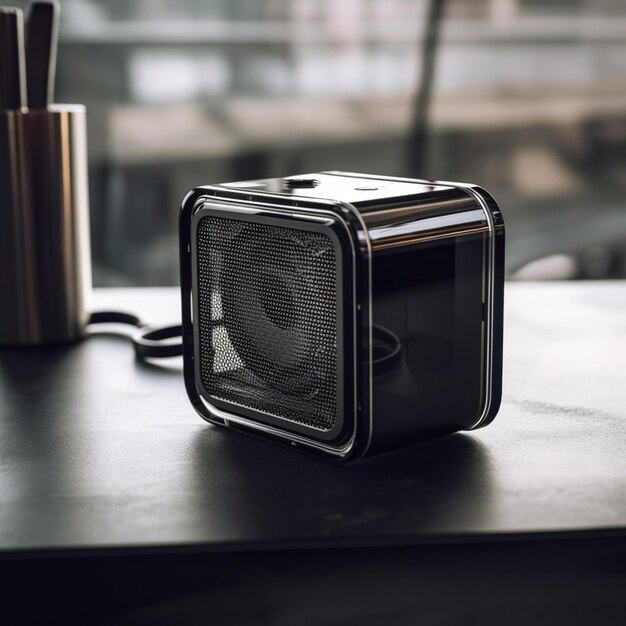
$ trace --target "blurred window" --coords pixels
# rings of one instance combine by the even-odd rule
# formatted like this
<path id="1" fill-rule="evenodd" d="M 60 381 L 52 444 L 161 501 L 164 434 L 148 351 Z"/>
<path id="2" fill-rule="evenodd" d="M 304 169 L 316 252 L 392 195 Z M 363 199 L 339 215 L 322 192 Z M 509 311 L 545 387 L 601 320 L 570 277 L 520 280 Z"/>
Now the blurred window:
<path id="1" fill-rule="evenodd" d="M 88 108 L 94 281 L 98 285 L 162 285 L 178 283 L 177 217 L 180 200 L 188 188 L 205 183 L 332 169 L 476 182 L 493 192 L 505 212 L 508 232 L 508 274 L 522 278 L 598 278 L 626 276 L 626 4 L 621 0 L 447 0 L 439 23 L 429 22 L 432 0 L 134 0 L 62 0 L 57 101 L 85 103 Z M 430 97 L 418 107 L 425 34 L 440 32 L 434 55 L 434 76 Z M 421 160 L 410 147 L 422 111 L 428 135 Z"/>

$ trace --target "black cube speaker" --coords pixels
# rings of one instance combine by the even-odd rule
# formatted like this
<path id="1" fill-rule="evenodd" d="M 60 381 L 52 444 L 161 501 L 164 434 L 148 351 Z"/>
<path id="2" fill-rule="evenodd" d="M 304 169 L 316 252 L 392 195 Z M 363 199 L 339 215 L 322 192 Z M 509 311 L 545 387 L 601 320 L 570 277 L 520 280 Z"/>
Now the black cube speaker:
<path id="1" fill-rule="evenodd" d="M 181 278 L 185 384 L 192 404 L 206 421 L 338 460 L 352 460 L 440 434 L 478 428 L 492 421 L 499 407 L 501 393 L 504 256 L 504 223 L 499 209 L 490 194 L 474 185 L 335 172 L 325 172 L 291 177 L 202 186 L 191 191 L 183 201 L 180 222 Z"/>

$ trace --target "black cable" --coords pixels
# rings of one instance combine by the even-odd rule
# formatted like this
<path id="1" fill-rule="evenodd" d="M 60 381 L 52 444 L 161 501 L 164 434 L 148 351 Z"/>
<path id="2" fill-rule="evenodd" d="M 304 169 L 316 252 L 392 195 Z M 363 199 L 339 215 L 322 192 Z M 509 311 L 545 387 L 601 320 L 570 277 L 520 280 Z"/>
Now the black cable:
<path id="1" fill-rule="evenodd" d="M 182 327 L 180 324 L 162 327 L 149 327 L 134 314 L 118 311 L 99 311 L 91 313 L 87 324 L 119 323 L 133 326 L 137 329 L 131 338 L 137 357 L 141 359 L 150 358 L 168 358 L 182 355 Z M 180 337 L 181 341 L 177 342 L 166 341 Z"/>
<path id="2" fill-rule="evenodd" d="M 133 343 L 136 353 L 139 358 L 167 358 L 183 355 L 182 342 L 182 326 L 179 324 L 170 326 L 148 329 L 145 327 L 133 336 Z M 181 341 L 176 343 L 166 342 L 164 340 L 170 339 L 180 337 Z"/>
<path id="3" fill-rule="evenodd" d="M 140 328 L 144 326 L 144 324 L 136 315 L 124 312 L 116 311 L 100 311 L 91 313 L 88 321 L 88 325 L 102 323 L 120 323 L 132 325 Z"/>

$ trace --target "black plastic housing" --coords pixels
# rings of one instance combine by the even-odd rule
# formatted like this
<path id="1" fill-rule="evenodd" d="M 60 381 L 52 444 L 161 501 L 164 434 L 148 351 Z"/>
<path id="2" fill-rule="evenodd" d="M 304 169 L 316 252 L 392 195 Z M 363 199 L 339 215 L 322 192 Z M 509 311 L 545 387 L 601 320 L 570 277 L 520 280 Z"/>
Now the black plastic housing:
<path id="1" fill-rule="evenodd" d="M 204 186 L 192 190 L 183 201 L 180 218 L 180 252 L 185 384 L 193 406 L 206 421 L 338 460 L 352 460 L 444 433 L 480 428 L 494 420 L 501 398 L 504 265 L 504 223 L 499 209 L 492 197 L 480 187 L 459 183 L 425 181 L 339 172 L 323 172 L 289 177 Z M 198 254 L 198 228 L 204 215 L 219 216 L 246 224 L 268 224 L 303 233 L 311 230 L 331 237 L 337 259 L 336 292 L 337 322 L 335 359 L 339 405 L 336 423 L 325 430 L 251 408 L 245 404 L 217 397 L 202 384 L 206 353 L 200 359 L 201 337 L 206 337 L 208 323 L 200 313 L 199 264 L 206 254 Z M 267 255 L 271 261 L 272 249 L 268 244 Z"/>

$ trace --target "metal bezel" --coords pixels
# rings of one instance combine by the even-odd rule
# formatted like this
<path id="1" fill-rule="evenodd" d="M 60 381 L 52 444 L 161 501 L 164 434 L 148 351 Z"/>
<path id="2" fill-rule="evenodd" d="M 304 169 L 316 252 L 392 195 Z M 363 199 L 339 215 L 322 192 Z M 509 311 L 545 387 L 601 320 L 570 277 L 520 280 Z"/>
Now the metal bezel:
<path id="1" fill-rule="evenodd" d="M 355 212 L 340 204 L 326 201 L 315 202 L 315 206 L 298 207 L 298 203 L 292 201 L 290 206 L 281 206 L 270 199 L 255 198 L 249 194 L 229 193 L 226 198 L 221 195 L 222 189 L 208 187 L 195 189 L 184 201 L 181 213 L 181 284 L 183 296 L 183 327 L 185 362 L 185 381 L 188 393 L 195 408 L 207 421 L 244 430 L 251 434 L 265 436 L 342 459 L 360 456 L 364 451 L 371 435 L 371 415 L 369 409 L 369 390 L 363 391 L 358 377 L 359 369 L 355 364 L 363 359 L 358 339 L 364 327 L 369 327 L 369 318 L 364 322 L 363 310 L 369 311 L 368 296 L 357 289 L 357 260 L 362 261 L 356 247 L 364 238 L 355 235 Z M 344 405 L 344 429 L 333 442 L 319 439 L 319 432 L 305 427 L 308 432 L 296 432 L 292 423 L 279 418 L 281 424 L 275 425 L 250 419 L 238 406 L 228 403 L 210 402 L 201 394 L 196 381 L 194 325 L 192 320 L 197 317 L 197 311 L 190 313 L 195 308 L 191 277 L 194 264 L 191 260 L 195 228 L 191 225 L 197 214 L 210 205 L 231 217 L 237 212 L 244 220 L 253 216 L 277 219 L 282 227 L 292 222 L 294 228 L 302 228 L 303 224 L 317 224 L 326 229 L 333 227 L 335 237 L 341 242 L 344 274 L 344 326 L 350 329 L 343 336 L 347 339 L 343 370 L 345 382 Z M 362 393 L 366 393 L 366 400 L 362 400 Z M 369 255 L 365 260 L 369 268 Z"/>
<path id="2" fill-rule="evenodd" d="M 235 412 L 244 417 L 328 442 L 332 442 L 340 439 L 344 428 L 346 408 L 344 389 L 345 382 L 344 339 L 347 329 L 344 323 L 344 258 L 342 242 L 336 231 L 339 222 L 325 218 L 315 218 L 311 216 L 305 219 L 277 217 L 242 211 L 216 203 L 205 203 L 194 215 L 191 225 L 192 232 L 191 243 L 193 305 L 195 318 L 199 320 L 198 287 L 197 231 L 201 221 L 207 217 L 219 217 L 244 223 L 256 223 L 301 231 L 322 233 L 330 238 L 336 253 L 337 271 L 337 289 L 336 300 L 338 343 L 336 381 L 338 398 L 337 405 L 338 409 L 336 423 L 331 429 L 326 430 L 307 425 L 216 397 L 207 390 L 202 379 L 200 358 L 196 358 L 194 368 L 196 385 L 202 396 L 208 403 L 224 411 Z M 194 352 L 199 357 L 201 349 L 199 323 L 194 328 Z"/>

